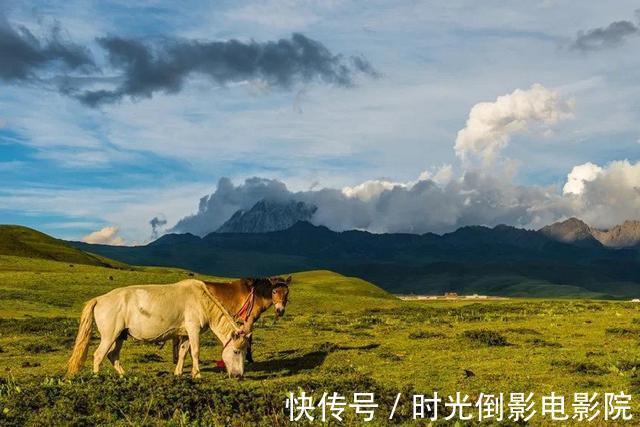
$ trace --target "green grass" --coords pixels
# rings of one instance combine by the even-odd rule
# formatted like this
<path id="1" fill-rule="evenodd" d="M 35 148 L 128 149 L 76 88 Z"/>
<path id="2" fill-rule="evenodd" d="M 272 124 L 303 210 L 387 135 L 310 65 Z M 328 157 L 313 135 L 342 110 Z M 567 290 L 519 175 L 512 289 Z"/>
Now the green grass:
<path id="1" fill-rule="evenodd" d="M 221 350 L 210 333 L 203 335 L 203 380 L 194 382 L 187 378 L 172 379 L 171 348 L 126 341 L 121 357 L 128 376 L 120 380 L 107 362 L 100 377 L 90 375 L 88 362 L 81 377 L 72 381 L 61 380 L 77 328 L 77 317 L 84 301 L 118 286 L 145 283 L 167 283 L 190 277 L 189 271 L 168 268 L 138 267 L 127 270 L 16 257 L 0 256 L 0 367 L 0 415 L 0 423 L 41 425 L 64 424 L 188 424 L 197 420 L 215 424 L 276 425 L 285 423 L 281 405 L 287 392 L 301 388 L 318 396 L 324 391 L 373 391 L 379 394 L 382 407 L 388 409 L 397 392 L 450 394 L 460 391 L 476 399 L 480 392 L 535 392 L 537 396 L 553 391 L 570 396 L 577 391 L 623 391 L 634 394 L 633 407 L 635 413 L 640 409 L 636 397 L 640 383 L 637 371 L 640 366 L 640 305 L 619 301 L 516 299 L 500 301 L 400 301 L 370 283 L 324 271 L 295 273 L 287 313 L 276 322 L 270 310 L 255 327 L 254 356 L 256 360 L 242 382 L 231 381 L 212 365 Z M 407 420 L 408 402 L 402 403 L 400 416 Z"/>
<path id="2" fill-rule="evenodd" d="M 27 227 L 16 225 L 0 225 L 0 255 L 16 256 L 26 258 L 51 260 L 72 263 L 121 268 L 129 267 L 126 264 L 106 258 L 102 256 L 89 253 L 72 247 L 62 241 Z"/>

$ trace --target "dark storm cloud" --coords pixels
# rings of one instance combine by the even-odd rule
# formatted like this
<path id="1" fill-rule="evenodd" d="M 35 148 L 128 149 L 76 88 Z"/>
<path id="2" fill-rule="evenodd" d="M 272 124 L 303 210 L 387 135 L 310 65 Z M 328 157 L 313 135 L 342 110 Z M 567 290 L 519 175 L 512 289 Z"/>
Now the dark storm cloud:
<path id="1" fill-rule="evenodd" d="M 618 46 L 624 43 L 626 39 L 631 36 L 635 36 L 640 34 L 640 29 L 637 25 L 630 21 L 623 20 L 614 22 L 605 27 L 597 28 L 586 31 L 579 32 L 574 42 L 572 43 L 571 48 L 575 50 L 587 51 L 591 51 L 604 49 Z"/>
<path id="2" fill-rule="evenodd" d="M 14 28 L 4 17 L 0 15 L 0 79 L 7 81 L 28 80 L 38 78 L 38 72 L 50 67 L 58 67 L 65 70 L 71 70 L 94 65 L 88 49 L 66 41 L 62 39 L 60 29 L 56 26 L 45 40 L 40 40 L 30 31 L 26 27 L 20 26 Z"/>
<path id="3" fill-rule="evenodd" d="M 160 229 L 166 225 L 168 221 L 163 217 L 165 216 L 160 217 L 156 216 L 150 220 L 149 223 L 150 224 L 152 229 L 152 233 L 151 238 L 154 239 L 158 237 Z"/>
<path id="4" fill-rule="evenodd" d="M 152 42 L 113 36 L 98 38 L 97 43 L 106 56 L 106 65 L 101 69 L 96 66 L 88 48 L 65 40 L 61 27 L 53 28 L 46 37 L 36 37 L 27 27 L 11 25 L 0 11 L 0 80 L 17 83 L 28 81 L 39 81 L 66 95 L 71 96 L 92 107 L 118 101 L 125 97 L 133 99 L 150 98 L 156 93 L 175 93 L 180 91 L 189 77 L 195 75 L 208 77 L 213 84 L 222 85 L 252 80 L 261 80 L 273 87 L 288 88 L 299 82 L 317 81 L 344 87 L 352 86 L 356 73 L 375 77 L 379 75 L 367 60 L 359 56 L 346 57 L 332 52 L 321 43 L 300 34 L 294 34 L 289 38 L 266 42 L 230 40 L 226 41 L 205 41 L 166 37 Z M 72 74 L 68 71 L 83 71 Z"/>
<path id="5" fill-rule="evenodd" d="M 345 58 L 332 53 L 321 43 L 300 34 L 293 34 L 291 38 L 261 43 L 253 41 L 243 42 L 237 40 L 221 41 L 202 41 L 179 39 L 167 39 L 151 44 L 135 40 L 116 37 L 101 38 L 97 41 L 107 53 L 110 66 L 121 74 L 121 83 L 114 88 L 83 92 L 74 95 L 84 103 L 91 106 L 117 101 L 126 96 L 136 99 L 152 97 L 155 92 L 174 93 L 180 91 L 187 77 L 193 74 L 205 75 L 218 85 L 256 79 L 261 79 L 273 86 L 287 88 L 298 81 L 307 82 L 317 80 L 340 86 L 352 86 L 355 72 L 374 76 L 378 75 L 371 65 L 362 57 Z"/>

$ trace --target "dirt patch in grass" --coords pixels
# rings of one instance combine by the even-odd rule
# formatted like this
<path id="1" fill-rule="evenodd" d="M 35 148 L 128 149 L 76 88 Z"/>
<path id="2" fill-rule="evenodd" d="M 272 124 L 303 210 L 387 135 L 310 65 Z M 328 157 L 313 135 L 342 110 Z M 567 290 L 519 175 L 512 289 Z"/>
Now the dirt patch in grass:
<path id="1" fill-rule="evenodd" d="M 164 361 L 163 357 L 156 353 L 153 353 L 149 352 L 151 353 L 147 353 L 141 354 L 136 356 L 134 360 L 138 363 L 147 363 L 162 362 Z"/>
<path id="2" fill-rule="evenodd" d="M 562 369 L 568 372 L 572 373 L 590 375 L 595 375 L 597 376 L 606 374 L 608 371 L 599 365 L 591 362 L 584 362 L 564 360 L 555 360 L 551 362 L 551 366 Z"/>
<path id="3" fill-rule="evenodd" d="M 424 331 L 417 331 L 410 333 L 408 336 L 409 339 L 419 339 L 440 338 L 445 338 L 446 336 L 442 333 L 438 332 Z"/>
<path id="4" fill-rule="evenodd" d="M 509 328 L 502 330 L 503 332 L 510 333 L 522 334 L 531 335 L 543 335 L 538 331 L 530 328 L 522 327 L 511 327 L 513 328 Z"/>
<path id="5" fill-rule="evenodd" d="M 557 348 L 561 348 L 562 346 L 560 343 L 547 341 L 543 339 L 539 338 L 533 338 L 529 340 L 527 340 L 527 344 L 528 343 L 535 347 L 542 347 Z"/>
<path id="6" fill-rule="evenodd" d="M 22 369 L 23 368 L 31 368 L 40 367 L 41 365 L 41 363 L 36 361 L 26 361 L 21 364 Z"/>
<path id="7" fill-rule="evenodd" d="M 59 339 L 67 339 L 74 340 L 78 329 L 78 319 L 58 317 L 55 318 L 36 317 L 23 319 L 0 319 L 0 334 L 7 335 L 13 335 L 32 334 L 41 337 L 44 335 L 57 337 Z"/>
<path id="8" fill-rule="evenodd" d="M 626 336 L 639 336 L 640 334 L 640 329 L 631 328 L 615 327 L 610 327 L 605 330 L 606 333 L 611 335 Z"/>
<path id="9" fill-rule="evenodd" d="M 58 351 L 58 349 L 51 346 L 51 345 L 44 343 L 29 343 L 25 345 L 24 346 L 24 350 L 29 353 L 38 354 L 50 353 L 53 352 Z"/>
<path id="10" fill-rule="evenodd" d="M 510 344 L 504 336 L 497 332 L 492 330 L 482 329 L 476 330 L 469 330 L 464 332 L 463 335 L 465 338 L 475 343 L 491 347 L 508 346 Z"/>
<path id="11" fill-rule="evenodd" d="M 620 360 L 615 363 L 616 368 L 621 371 L 636 371 L 640 369 L 640 360 L 635 359 L 637 360 Z"/>
<path id="12" fill-rule="evenodd" d="M 400 361 L 404 358 L 402 356 L 396 353 L 394 353 L 390 351 L 382 351 L 378 353 L 378 356 L 383 359 L 391 361 Z"/>

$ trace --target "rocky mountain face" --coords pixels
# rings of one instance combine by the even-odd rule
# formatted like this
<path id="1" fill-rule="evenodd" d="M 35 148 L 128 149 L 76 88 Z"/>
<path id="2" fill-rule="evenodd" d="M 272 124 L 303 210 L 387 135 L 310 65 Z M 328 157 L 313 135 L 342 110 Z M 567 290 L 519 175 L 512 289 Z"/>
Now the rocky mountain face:
<path id="1" fill-rule="evenodd" d="M 640 221 L 634 220 L 628 220 L 621 224 L 606 230 L 600 230 L 589 226 L 582 221 L 576 218 L 571 218 L 564 221 L 555 223 L 540 229 L 539 232 L 555 240 L 566 243 L 570 243 L 583 246 L 591 246 L 598 244 L 613 248 L 626 248 L 640 245 Z"/>
<path id="2" fill-rule="evenodd" d="M 250 209 L 246 211 L 239 210 L 216 231 L 218 233 L 263 233 L 284 230 L 289 228 L 296 223 L 300 221 L 309 221 L 317 209 L 315 206 L 306 204 L 304 202 L 292 200 L 285 202 L 266 200 L 261 200 Z"/>
<path id="3" fill-rule="evenodd" d="M 582 221 L 576 218 L 570 218 L 564 221 L 551 224 L 540 229 L 539 232 L 559 242 L 576 244 L 583 246 L 599 246 L 599 241 L 593 236 L 591 227 Z"/>
<path id="4" fill-rule="evenodd" d="M 626 220 L 623 224 L 617 225 L 606 231 L 592 229 L 593 236 L 604 245 L 609 247 L 620 248 L 630 247 L 640 245 L 640 221 L 636 220 Z"/>

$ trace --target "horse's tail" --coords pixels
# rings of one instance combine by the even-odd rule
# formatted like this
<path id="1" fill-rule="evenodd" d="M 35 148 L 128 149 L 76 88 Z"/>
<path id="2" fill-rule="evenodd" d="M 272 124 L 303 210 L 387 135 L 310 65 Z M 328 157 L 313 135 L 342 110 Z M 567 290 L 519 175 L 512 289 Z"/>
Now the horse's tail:
<path id="1" fill-rule="evenodd" d="M 93 312 L 98 299 L 94 298 L 85 304 L 80 319 L 80 325 L 71 356 L 68 363 L 67 377 L 70 377 L 76 374 L 82 366 L 86 358 L 93 324 Z"/>

